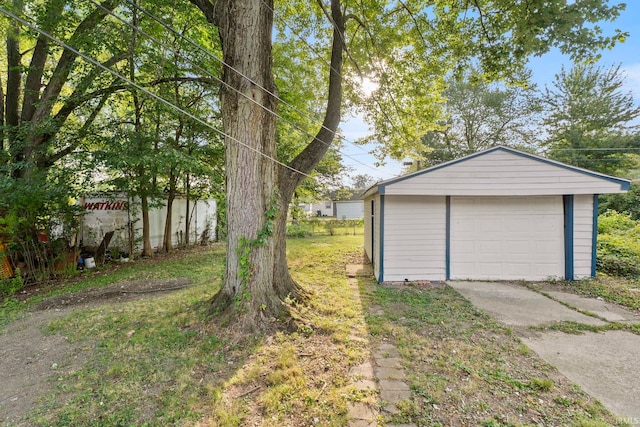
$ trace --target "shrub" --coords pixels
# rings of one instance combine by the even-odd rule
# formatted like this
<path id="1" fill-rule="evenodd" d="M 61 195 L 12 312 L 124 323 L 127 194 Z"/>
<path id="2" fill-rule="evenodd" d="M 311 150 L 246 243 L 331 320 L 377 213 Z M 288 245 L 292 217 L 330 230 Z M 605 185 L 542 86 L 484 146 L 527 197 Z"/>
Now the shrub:
<path id="1" fill-rule="evenodd" d="M 633 220 L 629 214 L 620 213 L 613 211 L 608 211 L 599 216 L 598 232 L 597 255 L 597 267 L 600 272 L 618 276 L 640 276 L 640 222 Z"/>
<path id="2" fill-rule="evenodd" d="M 337 234 L 337 229 L 341 226 L 341 222 L 338 220 L 330 220 L 325 223 L 325 227 L 329 234 L 329 235 L 333 236 Z"/>
<path id="3" fill-rule="evenodd" d="M 286 234 L 289 237 L 296 237 L 301 238 L 308 237 L 312 235 L 312 228 L 310 225 L 303 222 L 296 223 L 288 224 Z"/>
<path id="4" fill-rule="evenodd" d="M 24 287 L 23 286 L 23 282 L 21 274 L 19 269 L 16 269 L 15 274 L 13 278 L 0 279 L 0 296 L 11 296 Z"/>

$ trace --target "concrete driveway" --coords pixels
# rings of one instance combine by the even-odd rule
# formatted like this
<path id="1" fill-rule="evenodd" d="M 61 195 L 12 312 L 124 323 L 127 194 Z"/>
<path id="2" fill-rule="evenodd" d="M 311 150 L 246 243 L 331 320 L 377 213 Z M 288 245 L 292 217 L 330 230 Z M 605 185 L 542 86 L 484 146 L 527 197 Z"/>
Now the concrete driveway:
<path id="1" fill-rule="evenodd" d="M 632 424 L 640 423 L 640 336 L 625 331 L 587 332 L 582 335 L 573 335 L 555 331 L 542 332 L 530 330 L 529 326 L 539 326 L 562 321 L 568 321 L 592 325 L 604 325 L 609 322 L 640 323 L 640 315 L 617 306 L 600 300 L 557 291 L 549 292 L 550 298 L 517 284 L 492 282 L 463 282 L 449 281 L 448 284 L 459 292 L 473 304 L 503 324 L 513 327 L 521 337 L 523 342 L 572 381 L 596 398 L 608 409 L 615 414 L 625 418 Z M 570 307 L 579 309 L 594 315 L 585 315 Z M 568 307 L 558 302 L 563 301 Z"/>

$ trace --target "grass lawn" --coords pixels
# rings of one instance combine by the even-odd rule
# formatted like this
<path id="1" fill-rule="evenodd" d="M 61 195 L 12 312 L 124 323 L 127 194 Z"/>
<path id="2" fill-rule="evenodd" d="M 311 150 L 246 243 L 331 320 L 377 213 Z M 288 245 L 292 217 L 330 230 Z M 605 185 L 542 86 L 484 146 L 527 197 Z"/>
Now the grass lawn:
<path id="1" fill-rule="evenodd" d="M 355 297 L 345 281 L 344 265 L 362 260 L 362 236 L 342 235 L 290 240 L 288 245 L 291 273 L 306 288 L 314 292 L 309 306 L 296 308 L 307 323 L 300 325 L 297 332 L 245 336 L 220 327 L 206 317 L 206 301 L 219 289 L 224 257 L 224 247 L 183 251 L 162 261 L 135 263 L 112 272 L 96 273 L 85 280 L 56 289 L 57 293 L 133 279 L 189 277 L 193 284 L 186 289 L 139 300 L 78 310 L 49 324 L 46 331 L 63 335 L 86 354 L 82 367 L 71 371 L 60 369 L 51 375 L 51 389 L 29 415 L 29 424 L 58 426 L 169 425 L 215 426 L 345 426 L 348 402 L 361 401 L 377 403 L 377 394 L 358 391 L 349 383 L 349 368 L 366 360 L 379 341 L 393 342 L 399 349 L 413 394 L 397 415 L 380 418 L 380 426 L 387 422 L 412 422 L 420 426 L 479 425 L 490 426 L 549 425 L 601 426 L 616 425 L 616 418 L 519 342 L 513 332 L 491 320 L 447 286 L 382 287 L 369 278 L 359 280 L 360 298 Z M 27 308 L 43 300 L 41 295 L 19 301 L 5 300 L 6 313 L 0 322 L 10 323 Z"/>

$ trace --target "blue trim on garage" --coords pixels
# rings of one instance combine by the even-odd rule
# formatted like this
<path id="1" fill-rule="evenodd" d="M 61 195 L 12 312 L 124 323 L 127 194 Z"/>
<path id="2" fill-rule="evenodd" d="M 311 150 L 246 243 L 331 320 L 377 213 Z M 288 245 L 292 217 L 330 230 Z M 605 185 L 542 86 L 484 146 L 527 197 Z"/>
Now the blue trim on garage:
<path id="1" fill-rule="evenodd" d="M 596 277 L 597 263 L 597 246 L 598 224 L 599 198 L 598 194 L 593 194 L 593 210 L 592 233 L 592 246 L 591 273 L 591 277 Z"/>
<path id="2" fill-rule="evenodd" d="M 380 194 L 380 201 L 379 205 L 380 213 L 379 217 L 380 225 L 379 227 L 380 231 L 379 241 L 380 249 L 378 252 L 379 254 L 379 272 L 378 283 L 382 283 L 384 280 L 384 222 L 385 200 L 385 196 Z"/>
<path id="3" fill-rule="evenodd" d="M 563 195 L 564 219 L 564 239 L 565 273 L 565 280 L 574 280 L 574 195 Z"/>
<path id="4" fill-rule="evenodd" d="M 445 274 L 446 280 L 450 280 L 450 266 L 451 234 L 451 219 L 450 202 L 451 196 L 446 196 L 446 236 L 445 259 Z"/>

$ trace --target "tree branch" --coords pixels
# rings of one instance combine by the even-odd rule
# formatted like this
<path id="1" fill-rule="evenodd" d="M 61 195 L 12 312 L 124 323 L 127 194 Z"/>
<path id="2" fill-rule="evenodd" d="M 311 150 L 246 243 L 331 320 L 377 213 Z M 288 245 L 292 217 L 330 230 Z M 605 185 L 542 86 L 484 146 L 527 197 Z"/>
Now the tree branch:
<path id="1" fill-rule="evenodd" d="M 24 86 L 24 97 L 22 105 L 21 122 L 31 121 L 41 94 L 42 78 L 47 60 L 49 56 L 50 39 L 47 36 L 40 34 L 34 47 L 30 65 Z M 64 2 L 50 2 L 46 8 L 46 16 L 42 18 L 40 27 L 46 32 L 50 32 L 57 23 L 64 8 Z"/>
<path id="2" fill-rule="evenodd" d="M 342 76 L 344 37 L 344 19 L 340 7 L 340 0 L 331 0 L 331 19 L 334 24 L 330 66 L 329 91 L 323 124 L 316 136 L 306 148 L 289 163 L 292 168 L 306 174 L 310 173 L 318 164 L 324 156 L 333 142 L 341 117 L 342 93 Z M 288 169 L 283 168 L 279 169 L 286 179 L 280 179 L 279 183 L 282 194 L 293 194 L 294 189 L 301 183 L 305 176 Z"/>
<path id="3" fill-rule="evenodd" d="M 127 86 L 125 85 L 112 85 L 87 94 L 86 91 L 94 80 L 104 71 L 99 67 L 95 67 L 78 83 L 73 92 L 67 99 L 65 103 L 54 117 L 54 121 L 59 128 L 66 120 L 71 113 L 83 103 L 91 99 L 101 96 L 105 93 L 112 93 Z M 105 67 L 109 68 L 124 59 L 124 54 L 112 56 L 109 60 L 101 64 Z M 48 140 L 43 140 L 42 143 L 46 143 Z"/>
<path id="4" fill-rule="evenodd" d="M 36 123 L 44 119 L 49 115 L 67 80 L 72 68 L 74 62 L 78 55 L 70 50 L 65 49 L 60 58 L 39 103 L 32 117 L 32 121 Z M 119 0 L 106 0 L 100 7 L 93 10 L 78 26 L 70 38 L 68 44 L 78 49 L 77 42 L 81 39 L 86 37 L 106 16 L 110 12 L 119 4 Z"/>
<path id="5" fill-rule="evenodd" d="M 59 160 L 74 151 L 80 144 L 84 135 L 86 135 L 90 127 L 108 99 L 111 93 L 104 93 L 98 105 L 93 110 L 74 139 L 75 142 L 60 150 L 48 156 L 43 160 L 42 165 L 46 168 L 54 165 Z"/>
<path id="6" fill-rule="evenodd" d="M 192 4 L 199 8 L 203 13 L 207 21 L 213 25 L 217 26 L 218 20 L 215 4 L 208 0 L 189 0 Z"/>

